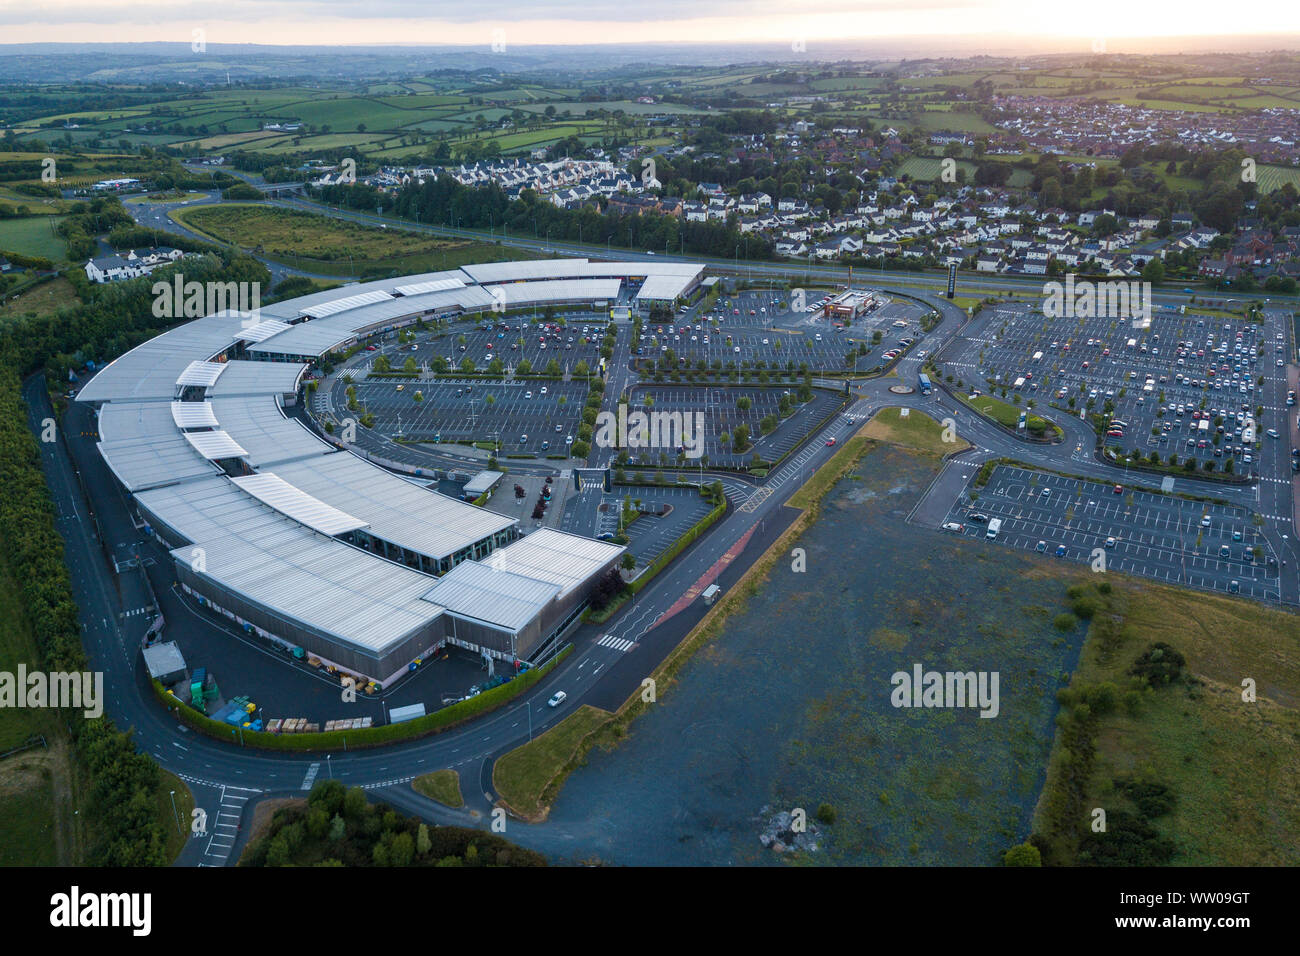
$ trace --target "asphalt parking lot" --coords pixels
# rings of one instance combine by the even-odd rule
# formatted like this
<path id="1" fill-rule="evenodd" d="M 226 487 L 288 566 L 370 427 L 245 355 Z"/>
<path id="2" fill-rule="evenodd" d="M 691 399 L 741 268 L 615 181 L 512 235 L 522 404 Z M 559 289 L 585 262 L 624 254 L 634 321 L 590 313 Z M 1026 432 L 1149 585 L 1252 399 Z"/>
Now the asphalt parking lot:
<path id="1" fill-rule="evenodd" d="M 663 488 L 615 485 L 613 493 L 604 495 L 597 521 L 596 535 L 617 532 L 618 518 L 626 496 L 648 507 L 667 505 L 673 509 L 666 515 L 643 514 L 626 529 L 629 540 L 628 549 L 636 557 L 639 568 L 650 563 L 671 547 L 676 540 L 712 509 L 695 488 Z"/>
<path id="2" fill-rule="evenodd" d="M 381 350 L 394 368 L 401 368 L 409 357 L 420 367 L 428 366 L 437 358 L 442 358 L 455 368 L 461 368 L 466 359 L 471 360 L 479 371 L 487 370 L 494 359 L 499 359 L 503 367 L 517 368 L 522 360 L 527 360 L 534 370 L 541 373 L 550 361 L 555 361 L 561 370 L 572 369 L 582 360 L 594 369 L 599 361 L 600 341 L 608 324 L 607 318 L 589 314 L 557 314 L 553 322 L 547 324 L 543 315 L 535 323 L 522 316 L 511 316 L 486 326 L 464 321 L 441 333 L 425 332 L 416 334 L 415 342 L 402 345 L 391 342 L 362 358 L 364 369 Z"/>
<path id="3" fill-rule="evenodd" d="M 797 386 L 764 388 L 704 386 L 694 387 L 672 386 L 637 386 L 631 390 L 629 414 L 635 411 L 703 413 L 703 453 L 712 465 L 731 465 L 749 462 L 756 452 L 764 461 L 775 461 L 798 445 L 817 424 L 833 412 L 842 402 L 844 396 L 814 388 L 812 400 L 801 405 L 797 401 Z M 794 401 L 794 412 L 767 435 L 761 435 L 760 421 L 771 414 L 780 417 L 780 400 L 787 391 Z M 751 447 L 741 454 L 736 454 L 730 445 L 723 445 L 720 440 L 722 433 L 732 434 L 741 423 L 750 427 Z M 657 465 L 661 450 L 671 462 L 676 460 L 676 449 L 652 449 L 632 454 L 634 461 Z M 742 398 L 750 401 L 750 407 L 742 411 L 737 405 Z M 655 404 L 647 410 L 643 404 L 646 398 L 653 398 Z M 699 459 L 690 459 L 688 465 Z"/>
<path id="4" fill-rule="evenodd" d="M 1077 414 L 1080 409 L 1103 415 L 1106 427 L 1105 443 L 1115 448 L 1167 461 L 1174 454 L 1181 463 L 1192 456 L 1200 469 L 1224 470 L 1229 460 L 1236 474 L 1285 473 L 1286 465 L 1274 460 L 1289 450 L 1271 445 L 1267 430 L 1284 431 L 1286 407 L 1285 362 L 1287 333 L 1273 317 L 1261 324 L 1236 317 L 1179 314 L 1176 309 L 1156 309 L 1148 328 L 1135 328 L 1131 321 L 1108 318 L 1048 318 L 1025 304 L 1000 306 L 984 311 L 966 331 L 963 346 L 952 352 L 943 372 L 984 385 L 989 380 L 1038 402 Z M 1254 441 L 1250 440 L 1247 418 L 1254 421 Z"/>
<path id="5" fill-rule="evenodd" d="M 385 378 L 355 382 L 357 402 L 375 416 L 375 428 L 386 435 L 420 441 L 459 442 L 500 440 L 502 453 L 563 454 L 568 436 L 576 437 L 587 392 L 586 381 L 555 382 L 549 381 L 492 382 L 461 380 L 398 381 Z M 346 408 L 346 386 L 340 383 L 335 401 L 338 408 Z M 415 392 L 422 393 L 423 401 L 414 401 Z"/>
<path id="6" fill-rule="evenodd" d="M 857 358 L 857 370 L 869 372 L 880 363 L 882 353 L 903 338 L 919 339 L 923 308 L 910 302 L 885 302 L 843 327 L 806 310 L 793 310 L 789 292 L 750 291 L 722 297 L 713 311 L 702 314 L 693 309 L 670 320 L 645 322 L 640 340 L 632 344 L 634 357 L 645 359 L 662 357 L 669 350 L 695 367 L 699 361 L 722 368 L 755 366 L 771 368 L 806 365 L 813 370 L 840 371 L 850 366 L 845 356 L 864 345 L 871 353 Z M 808 290 L 805 294 L 808 306 L 814 306 L 824 293 Z M 881 334 L 880 344 L 872 340 L 877 329 Z"/>
<path id="7" fill-rule="evenodd" d="M 983 489 L 968 487 L 944 520 L 962 525 L 961 535 L 987 540 L 989 521 L 972 520 L 972 514 L 1002 521 L 995 543 L 1043 553 L 1045 558 L 1097 566 L 1099 555 L 1104 557 L 1104 569 L 1148 577 L 1168 583 L 1226 592 L 1235 591 L 1260 600 L 1279 600 L 1279 568 L 1273 551 L 1260 532 L 1262 525 L 1248 509 L 1196 501 L 1125 487 L 1117 494 L 1113 485 L 1050 474 L 1007 465 L 998 465 Z"/>

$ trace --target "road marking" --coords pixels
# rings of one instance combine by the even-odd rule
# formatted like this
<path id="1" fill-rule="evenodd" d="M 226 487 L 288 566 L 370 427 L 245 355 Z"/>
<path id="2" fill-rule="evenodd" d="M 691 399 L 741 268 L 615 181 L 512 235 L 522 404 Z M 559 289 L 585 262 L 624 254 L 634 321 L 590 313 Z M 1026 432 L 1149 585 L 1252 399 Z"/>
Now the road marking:
<path id="1" fill-rule="evenodd" d="M 311 789 L 318 772 L 320 765 L 318 761 L 310 765 L 307 771 L 300 789 L 305 791 Z"/>
<path id="2" fill-rule="evenodd" d="M 622 639 L 608 634 L 600 638 L 596 643 L 601 646 L 609 647 L 618 651 L 626 652 L 635 646 L 633 641 Z"/>

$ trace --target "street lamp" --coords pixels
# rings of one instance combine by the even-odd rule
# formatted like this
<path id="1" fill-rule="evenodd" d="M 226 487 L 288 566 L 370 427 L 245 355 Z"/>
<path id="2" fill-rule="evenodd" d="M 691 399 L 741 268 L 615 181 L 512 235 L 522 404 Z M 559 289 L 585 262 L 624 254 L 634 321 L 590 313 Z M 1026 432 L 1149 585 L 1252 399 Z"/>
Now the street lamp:
<path id="1" fill-rule="evenodd" d="M 184 835 L 175 801 L 175 790 L 169 790 L 173 812 L 179 834 Z"/>

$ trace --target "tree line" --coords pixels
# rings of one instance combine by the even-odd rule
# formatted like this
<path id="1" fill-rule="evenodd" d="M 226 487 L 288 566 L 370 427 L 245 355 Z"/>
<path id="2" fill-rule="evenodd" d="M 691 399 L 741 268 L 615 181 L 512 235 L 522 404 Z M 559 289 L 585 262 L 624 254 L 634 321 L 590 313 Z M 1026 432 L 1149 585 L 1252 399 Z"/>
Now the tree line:
<path id="1" fill-rule="evenodd" d="M 517 234 L 532 232 L 537 238 L 607 244 L 613 246 L 724 258 L 738 255 L 752 259 L 771 259 L 774 253 L 771 240 L 742 233 L 733 226 L 715 222 L 693 222 L 659 212 L 624 213 L 590 204 L 577 209 L 562 209 L 529 189 L 513 200 L 495 183 L 480 187 L 466 187 L 446 176 L 403 188 L 394 195 L 365 184 L 329 186 L 313 191 L 322 201 L 362 210 L 391 209 L 399 215 L 421 223 L 491 230 L 505 228 Z"/>
<path id="2" fill-rule="evenodd" d="M 162 331 L 171 322 L 152 315 L 150 284 L 182 268 L 181 264 L 137 280 L 94 287 L 74 268 L 67 274 L 84 300 L 53 315 L 16 317 L 0 328 L 0 486 L 6 490 L 0 497 L 0 557 L 22 589 L 24 611 L 36 639 L 41 666 L 50 671 L 81 672 L 91 668 L 81 640 L 79 618 L 65 558 L 64 543 L 56 528 L 54 506 L 40 464 L 39 444 L 29 425 L 20 389 L 22 376 L 44 370 L 52 384 L 66 380 L 67 370 L 91 358 L 103 361 Z M 80 799 L 92 838 L 85 863 L 98 866 L 167 865 L 166 831 L 157 811 L 163 797 L 160 768 L 148 755 L 138 752 L 129 732 L 120 731 L 107 716 L 89 721 L 70 713 L 68 723 L 76 754 L 92 781 L 90 792 Z M 253 259 L 216 252 L 183 265 L 187 278 L 217 281 L 269 281 L 268 271 Z M 112 209 L 100 208 L 106 220 L 118 220 Z"/>

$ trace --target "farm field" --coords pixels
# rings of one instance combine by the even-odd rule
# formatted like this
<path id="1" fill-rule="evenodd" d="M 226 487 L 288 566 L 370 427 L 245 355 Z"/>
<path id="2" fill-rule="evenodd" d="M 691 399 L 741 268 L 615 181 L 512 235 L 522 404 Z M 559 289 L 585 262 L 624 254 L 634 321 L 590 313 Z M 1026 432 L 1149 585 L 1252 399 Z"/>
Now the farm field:
<path id="1" fill-rule="evenodd" d="M 1261 165 L 1256 168 L 1257 185 L 1260 194 L 1268 194 L 1289 184 L 1300 191 L 1300 168 L 1269 165 Z"/>
<path id="2" fill-rule="evenodd" d="M 67 249 L 62 238 L 53 233 L 53 229 L 62 217 L 54 216 L 39 216 L 30 218 L 0 220 L 0 251 L 16 252 L 24 255 L 44 257 L 56 262 L 63 260 Z"/>
<path id="3" fill-rule="evenodd" d="M 37 285 L 16 295 L 10 295 L 0 305 L 0 324 L 9 318 L 34 313 L 41 315 L 53 314 L 61 308 L 73 306 L 80 301 L 72 284 L 66 279 L 60 277 Z"/>
<path id="4" fill-rule="evenodd" d="M 902 163 L 897 171 L 898 177 L 907 176 L 915 181 L 928 182 L 939 181 L 942 171 L 943 159 L 917 156 L 909 156 Z M 959 170 L 965 170 L 967 177 L 973 177 L 976 171 L 976 166 L 973 162 L 958 160 L 955 167 Z"/>

